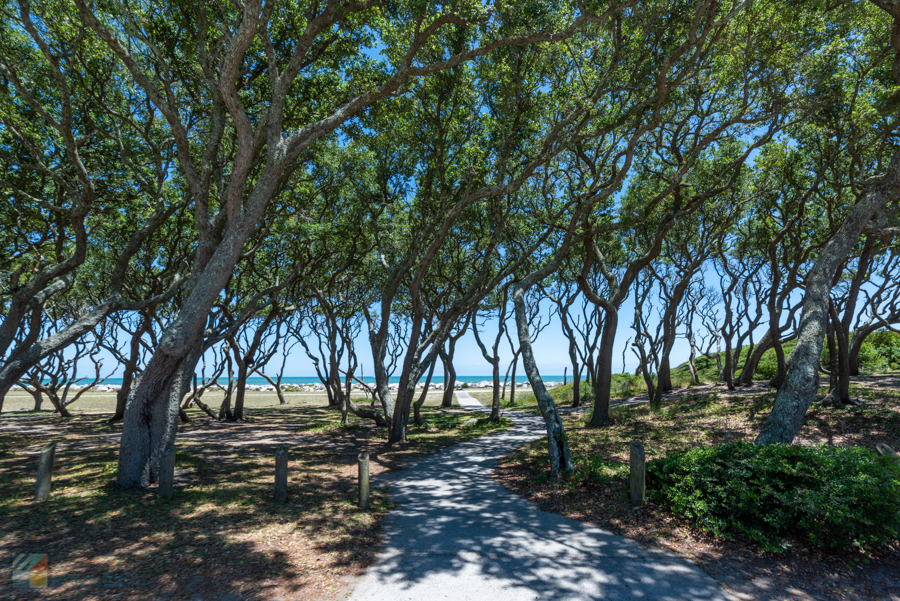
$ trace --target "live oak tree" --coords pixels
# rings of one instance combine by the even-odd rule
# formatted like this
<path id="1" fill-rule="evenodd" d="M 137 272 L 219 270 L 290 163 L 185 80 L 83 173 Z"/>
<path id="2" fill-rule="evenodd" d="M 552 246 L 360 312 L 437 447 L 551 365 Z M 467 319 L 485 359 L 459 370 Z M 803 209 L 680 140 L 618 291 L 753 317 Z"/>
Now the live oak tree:
<path id="1" fill-rule="evenodd" d="M 474 336 L 484 358 L 492 366 L 492 395 L 490 421 L 500 422 L 500 404 L 501 400 L 500 373 L 500 360 L 499 349 L 502 340 L 506 333 L 509 305 L 509 289 L 514 282 L 510 280 L 498 288 L 492 296 L 488 297 L 482 306 L 488 316 L 495 311 L 494 315 L 498 325 L 496 334 L 489 351 L 479 332 L 480 326 L 484 332 L 484 323 L 479 325 L 478 318 L 478 308 L 473 310 L 472 327 Z"/>
<path id="2" fill-rule="evenodd" d="M 742 229 L 747 228 L 746 224 L 739 224 L 736 229 L 737 233 L 731 236 L 718 247 L 713 263 L 719 281 L 719 291 L 721 295 L 723 314 L 718 330 L 723 342 L 723 348 L 721 352 L 722 378 L 728 390 L 734 390 L 737 366 L 742 353 L 745 351 L 744 342 L 750 340 L 748 355 L 753 348 L 753 334 L 764 315 L 761 302 L 763 285 L 760 274 L 764 262 L 744 250 Z"/>
<path id="3" fill-rule="evenodd" d="M 722 298 L 715 289 L 706 285 L 702 280 L 694 283 L 687 292 L 682 315 L 680 319 L 684 325 L 684 336 L 689 346 L 688 366 L 691 373 L 691 382 L 695 385 L 702 384 L 696 364 L 696 359 L 701 356 L 715 355 L 717 366 L 718 379 L 722 380 L 723 370 L 721 359 L 721 336 L 718 331 L 719 315 L 719 309 Z M 714 347 L 716 352 L 711 352 Z"/>
<path id="4" fill-rule="evenodd" d="M 192 272 L 186 284 L 188 292 L 179 314 L 167 329 L 131 397 L 125 417 L 117 481 L 124 486 L 143 486 L 156 479 L 157 458 L 174 438 L 174 409 L 189 385 L 206 316 L 227 281 L 249 236 L 257 227 L 270 200 L 277 195 L 286 177 L 302 163 L 310 146 L 376 102 L 399 93 L 414 78 L 436 73 L 506 45 L 528 44 L 572 35 L 586 17 L 562 7 L 542 22 L 521 19 L 514 6 L 495 11 L 477 2 L 448 7 L 398 4 L 385 8 L 373 3 L 335 3 L 294 6 L 251 1 L 238 8 L 202 3 L 134 7 L 115 4 L 107 11 L 83 1 L 75 0 L 79 19 L 128 70 L 134 83 L 165 119 L 175 146 L 179 174 L 192 204 L 198 236 Z M 423 58 L 422 49 L 437 50 L 435 61 Z M 380 59 L 373 58 L 365 51 L 381 47 Z M 452 46 L 462 36 L 463 45 L 456 53 Z"/>
<path id="5" fill-rule="evenodd" d="M 854 323 L 849 348 L 849 376 L 858 376 L 860 372 L 859 359 L 863 344 L 869 336 L 881 329 L 886 328 L 896 331 L 896 325 L 900 323 L 900 256 L 894 239 L 894 245 L 870 267 L 870 278 L 879 281 L 873 290 L 861 289 L 861 306 Z"/>
<path id="6" fill-rule="evenodd" d="M 449 408 L 452 406 L 453 396 L 456 385 L 456 370 L 454 365 L 454 361 L 456 344 L 461 337 L 468 331 L 470 314 L 467 314 L 465 319 L 451 330 L 446 337 L 445 343 L 439 350 L 439 355 L 442 362 L 444 373 L 444 391 L 442 397 L 441 408 Z"/>
<path id="7" fill-rule="evenodd" d="M 740 243 L 745 261 L 760 265 L 759 281 L 762 285 L 757 295 L 757 314 L 766 314 L 768 326 L 757 345 L 750 347 L 738 380 L 740 385 L 750 386 L 764 353 L 774 349 L 778 367 L 770 384 L 777 389 L 785 374 L 786 364 L 782 345 L 792 339 L 796 332 L 796 317 L 800 307 L 795 294 L 802 286 L 811 262 L 833 233 L 845 205 L 840 196 L 830 193 L 830 184 L 823 171 L 810 166 L 810 161 L 819 162 L 822 153 L 809 154 L 797 148 L 798 127 L 790 127 L 785 138 L 764 148 L 754 164 L 752 190 L 754 201 L 745 218 L 746 223 Z M 821 143 L 816 142 L 807 147 L 822 149 Z"/>
<path id="8" fill-rule="evenodd" d="M 559 155 L 570 176 L 562 191 L 569 203 L 558 229 L 562 237 L 552 252 L 543 255 L 513 289 L 513 297 L 524 365 L 547 426 L 551 478 L 573 470 L 561 418 L 539 375 L 525 325 L 524 293 L 557 270 L 572 248 L 584 248 L 586 272 L 596 266 L 609 276 L 609 291 L 617 297 L 607 314 L 614 317 L 634 278 L 646 263 L 637 263 L 627 272 L 625 287 L 604 262 L 594 242 L 638 222 L 657 210 L 665 216 L 660 221 L 663 231 L 683 211 L 686 215 L 697 205 L 675 206 L 672 212 L 659 208 L 665 199 L 678 199 L 684 175 L 708 146 L 748 130 L 748 124 L 767 124 L 769 129 L 742 151 L 724 160 L 719 186 L 726 186 L 755 146 L 764 144 L 779 126 L 778 102 L 785 82 L 759 82 L 752 77 L 753 69 L 734 69 L 740 58 L 723 71 L 720 52 L 726 47 L 738 47 L 747 54 L 732 54 L 753 63 L 760 48 L 747 41 L 746 28 L 753 28 L 758 21 L 746 16 L 741 28 L 728 29 L 733 19 L 747 8 L 743 3 L 724 6 L 701 3 L 671 15 L 662 5 L 638 12 L 633 20 L 616 21 L 608 31 L 598 27 L 590 32 L 597 37 L 580 48 L 585 51 L 579 73 L 597 74 L 596 84 L 581 91 L 580 103 L 587 108 L 582 140 L 572 143 L 570 154 Z M 617 197 L 635 164 L 646 164 L 655 150 L 670 173 L 659 188 L 632 208 L 633 214 L 616 215 Z M 611 352 L 594 383 L 595 403 L 592 424 L 607 425 L 611 374 Z M 721 87 L 721 99 L 736 94 L 721 104 L 691 100 L 707 83 Z M 611 323 L 600 344 L 611 350 L 616 328 Z M 698 202 L 715 193 L 714 188 L 690 197 Z M 602 302 L 582 282 L 582 289 L 592 302 Z M 592 48 L 612 48 L 604 54 L 591 54 Z M 742 83 L 731 88 L 726 73 Z M 643 259 L 649 262 L 658 251 L 658 245 Z M 747 86 L 747 77 L 758 83 Z M 668 144 L 674 131 L 675 144 Z M 602 56 L 605 61 L 590 63 Z"/>
<path id="9" fill-rule="evenodd" d="M 530 49 L 514 49 L 419 84 L 412 95 L 383 108 L 394 112 L 381 124 L 382 140 L 371 136 L 368 143 L 400 151 L 375 153 L 381 162 L 396 161 L 400 168 L 377 168 L 382 184 L 376 187 L 383 199 L 372 212 L 382 270 L 377 314 L 367 314 L 378 389 L 388 412 L 391 444 L 406 440 L 406 425 L 416 383 L 424 376 L 450 334 L 473 308 L 510 276 L 549 232 L 544 225 L 527 241 L 520 235 L 525 217 L 521 200 L 553 176 L 542 169 L 573 135 L 581 109 L 573 107 L 548 126 L 545 120 L 554 114 L 561 91 L 541 89 L 555 75 L 542 53 Z M 390 316 L 400 298 L 404 299 L 412 323 L 395 403 L 382 366 Z M 391 174 L 416 172 L 412 186 L 387 185 Z M 400 206 L 407 207 L 403 222 L 396 219 Z M 457 87 L 449 84 L 461 81 L 472 82 L 469 86 Z"/>
<path id="10" fill-rule="evenodd" d="M 787 60 L 767 72 L 765 77 L 752 66 L 764 62 L 773 49 L 750 41 L 768 36 L 768 32 L 756 30 L 760 14 L 742 5 L 714 13 L 705 5 L 696 7 L 697 20 L 685 24 L 673 18 L 665 23 L 674 30 L 683 26 L 694 33 L 665 39 L 677 41 L 668 46 L 644 42 L 642 47 L 677 56 L 690 56 L 686 61 L 647 60 L 647 56 L 637 49 L 614 56 L 623 61 L 636 61 L 636 69 L 656 70 L 661 65 L 672 70 L 647 78 L 662 85 L 628 88 L 631 105 L 619 101 L 616 106 L 627 115 L 629 110 L 643 106 L 658 108 L 641 114 L 645 120 L 611 129 L 610 146 L 585 143 L 575 146 L 573 162 L 596 209 L 586 228 L 587 241 L 580 246 L 585 260 L 581 287 L 588 299 L 604 308 L 605 318 L 597 376 L 593 383 L 595 400 L 592 425 L 607 425 L 611 375 L 612 347 L 615 337 L 617 312 L 637 274 L 657 255 L 667 232 L 677 219 L 689 217 L 705 200 L 728 188 L 752 150 L 764 145 L 781 126 L 781 105 L 789 86 Z M 626 262 L 621 259 L 633 248 L 627 230 L 638 225 L 655 232 L 642 255 Z M 696 191 L 685 186 L 685 178 L 704 152 L 712 156 L 710 174 Z M 594 268 L 606 278 L 607 299 L 599 297 L 584 282 Z M 631 199 L 623 213 L 616 193 L 626 183 Z M 645 170 L 638 176 L 632 173 L 632 163 Z M 649 25 L 643 35 L 652 36 L 656 29 Z M 656 229 L 643 223 L 651 218 L 656 221 Z M 739 138 L 749 139 L 749 144 L 735 143 Z M 616 119 L 608 110 L 605 119 Z M 700 95 L 715 102 L 699 101 Z M 614 177 L 607 176 L 615 164 Z M 608 247 L 600 249 L 599 239 Z M 766 126 L 761 130 L 749 125 Z"/>
<path id="11" fill-rule="evenodd" d="M 541 378 L 534 351 L 539 309 L 553 304 L 567 340 L 578 405 L 582 372 L 592 384 L 594 426 L 608 425 L 614 344 L 623 301 L 636 293 L 636 346 L 655 407 L 671 384 L 669 358 L 676 337 L 687 337 L 693 358 L 713 348 L 727 387 L 750 383 L 765 352 L 776 353 L 778 401 L 759 441 L 790 441 L 817 387 L 823 336 L 830 341 L 834 403 L 849 402 L 849 378 L 865 337 L 900 320 L 896 235 L 900 232 L 900 160 L 895 154 L 900 58 L 900 4 L 886 0 L 864 3 L 714 1 L 573 3 L 289 3 L 91 3 L 84 0 L 41 0 L 4 5 L 0 27 L 0 309 L 0 398 L 17 381 L 56 400 L 62 414 L 71 398 L 72 354 L 93 355 L 100 344 L 122 364 L 124 379 L 114 419 L 124 419 L 118 482 L 141 487 L 155 480 L 157 457 L 173 442 L 179 413 L 192 403 L 215 418 L 203 392 L 219 387 L 227 396 L 219 414 L 240 420 L 246 379 L 302 343 L 314 359 L 333 406 L 388 427 L 390 444 L 406 442 L 409 413 L 417 421 L 438 361 L 445 363 L 445 403 L 452 401 L 455 346 L 471 327 L 494 380 L 493 417 L 500 417 L 500 343 L 508 338 L 513 379 L 521 359 L 547 426 L 551 477 L 574 470 L 561 417 Z M 375 359 L 371 407 L 350 399 L 351 383 L 363 383 L 358 340 L 366 337 Z M 700 281 L 702 273 L 718 275 L 721 290 L 712 294 Z M 483 325 L 488 313 L 500 320 L 497 332 Z M 796 351 L 788 358 L 782 345 L 797 336 Z"/>
<path id="12" fill-rule="evenodd" d="M 662 304 L 660 315 L 660 332 L 657 380 L 657 389 L 651 399 L 651 406 L 657 409 L 661 406 L 661 394 L 672 390 L 670 356 L 680 326 L 684 325 L 682 308 L 691 288 L 697 284 L 702 270 L 714 250 L 728 233 L 747 200 L 740 181 L 733 181 L 730 187 L 704 206 L 693 218 L 681 220 L 669 231 L 664 240 L 659 259 L 647 266 Z"/>
<path id="13" fill-rule="evenodd" d="M 573 400 L 572 407 L 579 407 L 581 403 L 581 380 L 582 370 L 587 366 L 588 376 L 588 381 L 593 370 L 593 350 L 596 346 L 598 335 L 594 336 L 592 342 L 590 336 L 595 320 L 585 314 L 583 323 L 575 313 L 577 309 L 585 309 L 586 305 L 574 277 L 564 266 L 557 276 L 552 288 L 543 290 L 545 296 L 555 304 L 555 316 L 559 319 L 562 332 L 568 343 L 568 353 L 572 371 Z M 582 363 L 579 352 L 581 346 L 586 347 L 587 360 Z"/>
<path id="14" fill-rule="evenodd" d="M 101 348 L 99 336 L 88 334 L 68 345 L 65 351 L 60 350 L 45 356 L 28 370 L 18 384 L 35 398 L 34 410 L 41 410 L 42 398 L 47 397 L 55 412 L 62 417 L 73 417 L 67 408 L 76 402 L 96 385 L 103 382 L 110 376 L 112 371 L 109 366 L 104 367 L 102 359 L 98 357 Z M 77 310 L 66 310 L 58 306 L 53 308 L 45 307 L 45 330 L 41 333 L 46 337 L 66 327 L 68 321 L 78 316 Z M 79 377 L 79 365 L 82 361 L 90 364 L 88 374 Z M 83 365 L 80 373 L 84 373 Z"/>
<path id="15" fill-rule="evenodd" d="M 533 343 L 552 321 L 548 318 L 545 322 L 541 309 L 542 294 L 536 289 L 531 289 L 525 296 L 524 304 L 526 309 L 526 316 L 525 321 L 529 331 L 529 341 Z M 522 350 L 521 345 L 516 345 L 513 339 L 518 340 L 518 335 L 514 336 L 510 335 L 510 328 L 506 327 L 505 334 L 513 357 L 508 366 L 501 395 L 501 399 L 505 398 L 505 390 L 508 378 L 510 382 L 509 406 L 515 405 L 515 393 L 518 385 L 516 373 Z"/>
<path id="16" fill-rule="evenodd" d="M 127 227 L 119 220 L 104 223 L 92 230 L 92 252 L 80 270 L 76 289 L 83 292 L 87 306 L 97 306 L 110 295 L 114 286 L 119 286 L 128 299 L 159 299 L 158 302 L 143 303 L 137 310 L 113 311 L 93 330 L 101 346 L 120 363 L 122 383 L 117 393 L 116 411 L 109 421 L 119 421 L 123 419 L 128 396 L 156 346 L 159 336 L 176 314 L 182 298 L 180 288 L 170 295 L 166 294 L 172 283 L 190 262 L 191 252 L 189 241 L 192 236 L 189 217 L 180 210 L 153 232 L 135 255 L 132 265 L 121 280 L 114 283 L 107 280 L 106 274 L 110 273 L 118 259 L 119 249 L 126 243 Z"/>
<path id="17" fill-rule="evenodd" d="M 0 159 L 0 186 L 6 199 L 0 226 L 2 285 L 0 289 L 0 407 L 7 391 L 26 370 L 84 336 L 113 311 L 138 310 L 171 296 L 181 283 L 178 275 L 169 280 L 167 289 L 155 298 L 133 297 L 123 288 L 139 252 L 152 244 L 151 235 L 188 204 L 177 195 L 170 174 L 173 157 L 165 127 L 144 96 L 130 89 L 128 73 L 78 21 L 69 18 L 75 8 L 66 1 L 7 4 L 2 10 L 0 53 L 0 95 L 3 147 Z M 50 336 L 40 339 L 41 315 L 48 301 L 74 285 L 80 276 L 84 280 L 98 278 L 106 283 L 106 295 Z M 81 273 L 94 252 L 106 250 L 99 240 L 109 241 L 108 233 L 114 231 L 117 238 L 115 257 L 105 272 Z"/>
<path id="18" fill-rule="evenodd" d="M 822 93 L 828 100 L 823 109 L 827 116 L 815 122 L 826 130 L 829 125 L 827 113 L 846 109 L 858 126 L 853 130 L 874 138 L 874 148 L 870 147 L 865 161 L 860 161 L 848 195 L 851 206 L 832 237 L 821 250 L 806 277 L 803 305 L 798 327 L 797 343 L 790 357 L 790 365 L 783 383 L 777 394 L 774 407 L 757 439 L 761 443 L 792 442 L 802 423 L 805 413 L 816 397 L 819 382 L 818 367 L 829 318 L 829 299 L 836 272 L 858 241 L 860 235 L 880 212 L 900 199 L 900 155 L 889 142 L 895 134 L 897 119 L 895 103 L 891 98 L 900 82 L 900 4 L 880 0 L 875 2 L 845 6 L 838 16 L 843 17 L 841 35 L 835 36 L 831 47 L 842 52 L 823 53 L 817 66 L 831 70 L 833 76 L 824 81 L 828 86 Z"/>

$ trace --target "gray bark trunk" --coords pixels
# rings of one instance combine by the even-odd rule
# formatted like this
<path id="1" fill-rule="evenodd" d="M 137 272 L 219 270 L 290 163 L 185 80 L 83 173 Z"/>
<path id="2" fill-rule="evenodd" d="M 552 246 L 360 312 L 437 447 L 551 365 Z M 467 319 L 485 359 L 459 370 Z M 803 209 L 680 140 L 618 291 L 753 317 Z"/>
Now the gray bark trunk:
<path id="1" fill-rule="evenodd" d="M 154 354 L 133 392 L 125 412 L 120 448 L 117 481 L 121 487 L 145 487 L 158 480 L 159 459 L 168 447 L 174 444 L 181 400 L 190 387 L 190 380 L 199 357 L 199 351 L 187 353 L 183 358 L 159 352 Z"/>
<path id="2" fill-rule="evenodd" d="M 777 368 L 776 374 L 771 378 L 768 385 L 772 388 L 779 389 L 783 383 L 787 368 L 782 344 L 780 340 L 776 340 L 773 346 L 776 354 Z"/>
<path id="3" fill-rule="evenodd" d="M 448 344 L 449 352 L 441 351 L 440 356 L 443 362 L 444 374 L 444 391 L 441 406 L 443 408 L 448 408 L 452 407 L 453 397 L 456 380 L 456 372 L 453 366 L 453 353 L 454 347 L 452 339 Z"/>
<path id="4" fill-rule="evenodd" d="M 801 427 L 805 414 L 817 395 L 819 382 L 818 365 L 828 321 L 828 304 L 834 275 L 874 215 L 887 204 L 900 198 L 900 152 L 895 152 L 886 174 L 875 183 L 871 185 L 864 196 L 853 208 L 837 232 L 822 250 L 806 279 L 806 286 L 796 345 L 790 357 L 790 365 L 784 384 L 776 396 L 774 407 L 757 439 L 758 443 L 792 442 Z"/>
<path id="5" fill-rule="evenodd" d="M 657 380 L 658 384 L 657 389 L 658 387 L 660 393 L 672 391 L 673 387 L 671 377 L 671 372 L 669 355 L 664 349 L 661 358 L 658 376 Z"/>
<path id="6" fill-rule="evenodd" d="M 349 411 L 358 417 L 366 419 L 371 419 L 375 422 L 376 426 L 383 427 L 387 426 L 387 422 L 381 412 L 368 408 L 360 407 L 348 396 L 346 400 Z"/>
<path id="7" fill-rule="evenodd" d="M 34 400 L 33 411 L 40 411 L 42 407 L 43 396 L 39 391 L 35 391 L 32 395 Z"/>
<path id="8" fill-rule="evenodd" d="M 868 336 L 879 329 L 880 323 L 856 330 L 850 342 L 848 354 L 848 373 L 852 376 L 857 376 L 860 374 L 859 367 L 859 356 L 863 343 Z"/>
<path id="9" fill-rule="evenodd" d="M 580 386 L 580 373 L 577 368 L 577 362 L 573 364 L 573 398 L 572 407 L 575 408 L 580 407 L 581 403 Z"/>
<path id="10" fill-rule="evenodd" d="M 689 341 L 690 347 L 689 357 L 688 360 L 688 364 L 691 376 L 691 380 L 692 384 L 696 385 L 700 384 L 699 376 L 696 368 L 695 361 L 697 353 L 696 350 L 696 346 L 694 343 L 693 337 L 691 337 Z"/>
<path id="11" fill-rule="evenodd" d="M 521 353 L 517 353 L 513 360 L 512 373 L 512 385 L 510 391 L 510 398 L 509 403 L 511 406 L 515 404 L 516 380 L 516 374 L 519 355 Z"/>
<path id="12" fill-rule="evenodd" d="M 733 355 L 731 341 L 731 336 L 723 336 L 723 340 L 725 344 L 724 355 L 724 363 L 722 367 L 722 376 L 729 391 L 734 390 L 735 388 L 734 376 L 735 368 L 733 362 Z"/>
<path id="13" fill-rule="evenodd" d="M 742 369 L 737 383 L 741 386 L 751 386 L 753 383 L 753 378 L 764 353 L 774 346 L 773 338 L 771 329 L 767 329 L 763 336 L 748 357 Z"/>
<path id="14" fill-rule="evenodd" d="M 500 421 L 500 384 L 499 359 L 493 366 L 493 389 L 491 411 L 489 419 L 493 422 L 496 423 Z"/>
<path id="15" fill-rule="evenodd" d="M 258 373 L 271 385 L 275 388 L 276 393 L 279 400 L 279 405 L 288 405 L 281 385 L 282 376 L 280 373 L 276 380 L 274 380 L 269 376 L 262 372 Z"/>
<path id="16" fill-rule="evenodd" d="M 246 383 L 248 375 L 248 369 L 246 359 L 239 364 L 235 389 L 234 406 L 233 412 L 229 419 L 235 421 L 243 420 L 243 413 L 246 390 Z"/>
<path id="17" fill-rule="evenodd" d="M 523 282 L 516 286 L 513 293 L 513 299 L 515 311 L 515 318 L 524 367 L 530 381 L 533 393 L 537 400 L 541 412 L 546 422 L 548 435 L 548 447 L 550 463 L 550 480 L 556 480 L 560 474 L 573 474 L 574 469 L 562 420 L 556 408 L 554 401 L 546 389 L 538 370 L 535 360 L 531 343 L 527 313 L 524 296 L 530 278 L 526 278 Z"/>
<path id="18" fill-rule="evenodd" d="M 433 361 L 429 370 L 423 389 L 422 393 L 413 405 L 414 421 L 420 427 L 424 425 L 424 422 L 421 417 L 420 410 L 426 399 L 434 371 L 437 361 Z"/>
<path id="19" fill-rule="evenodd" d="M 178 314 L 166 329 L 138 384 L 133 390 L 126 409 L 120 446 L 117 479 L 118 485 L 126 487 L 144 487 L 157 478 L 159 456 L 174 440 L 181 399 L 190 387 L 190 380 L 202 349 L 202 336 L 210 311 L 232 274 L 245 242 L 254 229 L 280 178 L 280 169 L 267 168 L 260 177 L 240 211 L 229 225 L 220 243 L 192 280 L 193 286 Z"/>
<path id="20" fill-rule="evenodd" d="M 854 404 L 849 392 L 851 373 L 851 360 L 850 355 L 851 351 L 850 336 L 851 323 L 856 313 L 857 302 L 861 288 L 866 279 L 870 266 L 871 254 L 875 245 L 875 238 L 868 235 L 858 261 L 857 268 L 848 291 L 847 299 L 844 309 L 844 313 L 839 324 L 838 341 L 838 397 L 843 404 Z M 856 372 L 858 376 L 858 364 Z"/>
<path id="21" fill-rule="evenodd" d="M 607 307 L 605 311 L 600 342 L 593 379 L 591 381 L 594 398 L 593 412 L 590 423 L 591 427 L 604 427 L 612 424 L 609 413 L 611 394 L 613 353 L 618 320 L 618 310 L 612 307 Z"/>
<path id="22" fill-rule="evenodd" d="M 505 329 L 504 321 L 506 316 L 505 308 L 507 300 L 507 293 L 504 289 L 503 299 L 504 305 L 504 309 L 500 314 L 500 327 L 490 354 L 479 336 L 476 320 L 477 315 L 473 315 L 472 322 L 473 332 L 477 343 L 485 359 L 492 367 L 492 400 L 490 417 L 490 421 L 496 423 L 500 421 L 500 359 L 497 350 Z"/>
<path id="23" fill-rule="evenodd" d="M 828 367 L 829 371 L 829 386 L 832 391 L 837 387 L 838 359 L 837 346 L 833 324 L 830 324 L 826 334 L 825 340 L 829 351 L 829 363 Z"/>

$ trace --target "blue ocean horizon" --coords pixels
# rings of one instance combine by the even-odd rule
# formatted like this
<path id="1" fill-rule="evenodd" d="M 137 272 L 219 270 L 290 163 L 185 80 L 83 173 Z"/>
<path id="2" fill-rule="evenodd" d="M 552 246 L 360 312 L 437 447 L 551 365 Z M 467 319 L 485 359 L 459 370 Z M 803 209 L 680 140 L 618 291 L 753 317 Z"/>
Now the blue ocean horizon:
<path id="1" fill-rule="evenodd" d="M 282 377 L 281 385 L 312 385 L 321 383 L 318 377 L 300 376 L 302 377 L 294 376 L 290 377 Z M 457 382 L 463 382 L 471 384 L 486 381 L 491 381 L 492 375 L 478 375 L 476 376 L 456 376 Z M 247 378 L 247 385 L 268 385 L 269 383 L 265 378 L 257 376 Z M 563 382 L 563 375 L 542 375 L 542 379 L 546 382 Z M 109 377 L 103 383 L 109 385 L 121 385 L 123 378 Z M 516 380 L 518 384 L 528 383 L 527 377 L 517 374 Z M 444 376 L 433 376 L 432 383 L 444 383 Z M 360 378 L 368 384 L 375 384 L 374 377 Z M 400 377 L 390 377 L 390 383 L 399 383 Z M 223 385 L 227 383 L 227 377 L 218 379 Z M 501 387 L 503 382 L 503 376 L 501 376 Z M 571 376 L 567 376 L 570 381 Z M 513 381 L 510 376 L 509 381 Z M 420 383 L 424 383 L 424 378 Z"/>

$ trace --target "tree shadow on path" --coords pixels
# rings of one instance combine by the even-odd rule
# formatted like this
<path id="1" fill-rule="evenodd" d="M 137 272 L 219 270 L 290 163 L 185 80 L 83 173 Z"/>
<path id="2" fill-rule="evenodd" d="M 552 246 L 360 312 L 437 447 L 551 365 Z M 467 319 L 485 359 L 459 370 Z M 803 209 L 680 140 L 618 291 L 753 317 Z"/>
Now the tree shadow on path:
<path id="1" fill-rule="evenodd" d="M 353 594 L 353 600 L 365 601 L 433 598 L 437 599 L 542 600 L 596 599 L 723 600 L 728 598 L 715 581 L 688 562 L 664 551 L 647 550 L 631 540 L 540 510 L 526 501 L 505 491 L 490 475 L 497 461 L 522 444 L 546 436 L 543 420 L 530 415 L 506 413 L 517 422 L 513 429 L 450 447 L 418 463 L 391 483 L 391 499 L 401 506 L 389 514 L 386 525 L 387 542 L 376 566 L 371 568 Z M 461 405 L 478 410 L 468 399 L 457 397 Z"/>

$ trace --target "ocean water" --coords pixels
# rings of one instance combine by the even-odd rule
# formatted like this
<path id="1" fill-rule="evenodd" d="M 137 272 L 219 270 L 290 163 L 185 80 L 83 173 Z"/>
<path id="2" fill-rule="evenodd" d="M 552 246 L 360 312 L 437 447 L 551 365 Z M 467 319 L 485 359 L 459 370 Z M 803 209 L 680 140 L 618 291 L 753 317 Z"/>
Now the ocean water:
<path id="1" fill-rule="evenodd" d="M 312 385 L 321 383 L 320 379 L 314 377 L 286 377 L 282 378 L 282 385 Z M 478 376 L 457 376 L 457 382 L 464 382 L 472 384 L 485 381 L 490 382 L 492 377 L 488 375 L 480 375 Z M 268 381 L 264 378 L 257 376 L 247 378 L 247 383 L 251 385 L 269 385 Z M 541 375 L 545 383 L 563 381 L 563 375 Z M 108 385 L 121 385 L 123 378 L 109 378 L 103 382 Z M 443 376 L 436 376 L 432 377 L 432 383 L 436 384 L 445 382 Z M 523 376 L 517 375 L 516 380 L 518 384 L 523 384 L 528 382 L 527 377 Z M 375 381 L 374 377 L 366 377 L 361 379 L 368 384 L 374 385 Z M 400 377 L 390 377 L 390 383 L 399 383 Z M 227 384 L 227 378 L 220 377 L 219 380 L 223 385 Z M 501 375 L 501 387 L 504 379 Z M 424 384 L 424 378 L 420 383 Z"/>

